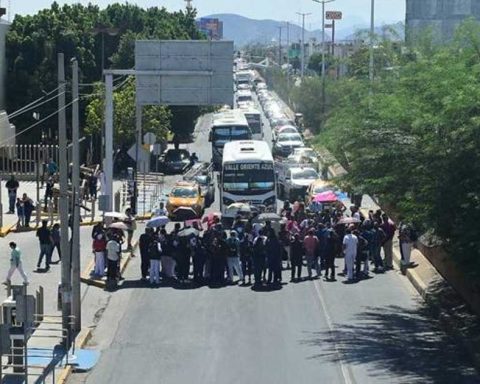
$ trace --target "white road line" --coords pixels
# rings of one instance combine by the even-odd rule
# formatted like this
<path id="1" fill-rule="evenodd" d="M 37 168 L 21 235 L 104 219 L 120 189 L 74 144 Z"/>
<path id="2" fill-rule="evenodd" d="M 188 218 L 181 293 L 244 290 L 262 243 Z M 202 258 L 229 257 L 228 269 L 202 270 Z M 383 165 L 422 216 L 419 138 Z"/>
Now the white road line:
<path id="1" fill-rule="evenodd" d="M 334 341 L 334 346 L 337 357 L 345 384 L 355 384 L 355 381 L 351 373 L 349 368 L 345 362 L 343 356 L 343 354 L 339 348 L 339 344 L 342 344 Z M 328 311 L 326 303 L 323 296 L 319 285 L 321 281 L 314 281 L 314 286 L 322 308 L 330 333 L 335 337 L 335 328 L 331 319 L 331 317 Z"/>

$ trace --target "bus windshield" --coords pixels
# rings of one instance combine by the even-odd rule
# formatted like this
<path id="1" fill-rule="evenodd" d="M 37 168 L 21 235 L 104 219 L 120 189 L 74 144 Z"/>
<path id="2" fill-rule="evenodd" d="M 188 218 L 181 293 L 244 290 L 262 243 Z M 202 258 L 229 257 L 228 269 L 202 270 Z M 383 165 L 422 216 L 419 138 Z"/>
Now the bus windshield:
<path id="1" fill-rule="evenodd" d="M 223 147 L 226 142 L 237 140 L 247 140 L 251 139 L 251 133 L 249 128 L 245 126 L 229 126 L 227 127 L 217 127 L 213 128 L 213 137 L 212 139 L 215 146 L 219 146 Z"/>
<path id="2" fill-rule="evenodd" d="M 273 166 L 271 163 L 252 163 L 250 164 L 227 164 L 224 166 L 223 177 L 223 187 L 224 191 L 232 193 L 240 193 L 244 195 L 250 195 L 267 192 L 274 189 L 275 181 Z"/>

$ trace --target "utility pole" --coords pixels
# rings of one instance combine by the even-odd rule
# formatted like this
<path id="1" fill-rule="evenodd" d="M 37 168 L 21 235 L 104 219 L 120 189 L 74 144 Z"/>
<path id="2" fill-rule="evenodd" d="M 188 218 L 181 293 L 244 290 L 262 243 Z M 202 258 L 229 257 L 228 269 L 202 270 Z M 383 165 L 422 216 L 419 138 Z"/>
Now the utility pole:
<path id="1" fill-rule="evenodd" d="M 59 207 L 61 231 L 61 251 L 62 255 L 61 272 L 61 289 L 62 311 L 62 328 L 67 330 L 68 333 L 66 341 L 66 347 L 69 348 L 70 334 L 70 322 L 72 294 L 71 289 L 71 256 L 69 246 L 69 234 L 68 219 L 69 213 L 68 190 L 68 176 L 67 147 L 67 137 L 65 99 L 66 89 L 64 59 L 64 53 L 58 53 L 58 108 L 59 152 L 59 176 L 60 186 Z"/>
<path id="2" fill-rule="evenodd" d="M 333 0 L 313 0 L 314 2 L 321 3 L 322 5 L 322 69 L 321 73 L 322 81 L 322 114 L 325 114 L 326 97 L 325 90 L 326 86 L 325 61 L 325 4 L 328 3 L 335 1 Z"/>
<path id="3" fill-rule="evenodd" d="M 301 50 L 301 80 L 303 81 L 304 76 L 305 64 L 305 17 L 311 15 L 311 13 L 303 13 L 297 12 L 298 15 L 302 16 L 302 29 Z"/>
<path id="4" fill-rule="evenodd" d="M 110 71 L 105 74 L 105 156 L 103 169 L 104 171 L 106 183 L 105 188 L 105 193 L 108 202 L 106 207 L 109 211 L 113 209 L 112 205 L 113 193 L 113 75 Z"/>
<path id="5" fill-rule="evenodd" d="M 371 0 L 371 8 L 370 31 L 370 42 L 369 51 L 370 49 L 369 56 L 370 56 L 369 61 L 369 71 L 370 89 L 369 91 L 371 96 L 373 93 L 374 69 L 374 44 L 375 22 L 375 1 Z"/>
<path id="6" fill-rule="evenodd" d="M 287 30 L 287 86 L 289 89 L 290 85 L 290 60 L 289 56 L 290 50 L 290 24 L 288 21 L 286 26 Z"/>
<path id="7" fill-rule="evenodd" d="M 281 26 L 277 26 L 277 27 L 279 31 L 279 35 L 278 52 L 278 63 L 281 68 L 282 64 L 282 29 L 285 27 Z"/>
<path id="8" fill-rule="evenodd" d="M 72 240 L 71 252 L 72 262 L 72 314 L 74 317 L 74 331 L 78 333 L 81 329 L 81 303 L 80 280 L 80 197 L 79 189 L 80 183 L 80 167 L 79 144 L 79 74 L 78 61 L 74 58 L 72 61 L 72 153 L 72 183 L 73 215 Z"/>

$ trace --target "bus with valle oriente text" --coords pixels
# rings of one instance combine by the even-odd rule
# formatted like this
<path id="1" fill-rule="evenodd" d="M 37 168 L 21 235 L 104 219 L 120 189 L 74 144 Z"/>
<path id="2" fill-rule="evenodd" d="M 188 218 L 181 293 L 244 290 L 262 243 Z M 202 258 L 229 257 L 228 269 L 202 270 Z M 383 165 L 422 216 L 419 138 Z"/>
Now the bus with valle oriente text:
<path id="1" fill-rule="evenodd" d="M 271 151 L 267 143 L 263 141 L 256 141 L 252 140 L 246 141 L 243 140 L 226 143 L 223 154 L 222 169 L 220 176 L 220 208 L 222 213 L 225 213 L 227 209 L 231 204 L 241 202 L 247 203 L 254 206 L 262 206 L 267 211 L 276 212 L 276 201 L 277 203 L 274 161 Z"/>

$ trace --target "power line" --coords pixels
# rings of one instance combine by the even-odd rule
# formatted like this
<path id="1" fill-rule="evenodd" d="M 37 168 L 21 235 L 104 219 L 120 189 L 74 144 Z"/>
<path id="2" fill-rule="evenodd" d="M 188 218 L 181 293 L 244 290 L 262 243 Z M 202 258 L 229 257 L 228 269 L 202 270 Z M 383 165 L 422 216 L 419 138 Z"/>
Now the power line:
<path id="1" fill-rule="evenodd" d="M 57 95 L 54 96 L 38 104 L 32 105 L 32 106 L 17 113 L 10 114 L 8 117 L 10 118 L 8 119 L 13 119 L 31 110 L 39 107 L 57 98 L 59 96 Z"/>
<path id="2" fill-rule="evenodd" d="M 30 103 L 26 105 L 11 113 L 9 116 L 17 115 L 18 114 L 22 111 L 38 102 L 42 100 L 46 97 L 57 91 L 60 88 L 58 87 L 54 89 L 47 93 L 45 93 L 45 95 Z"/>

